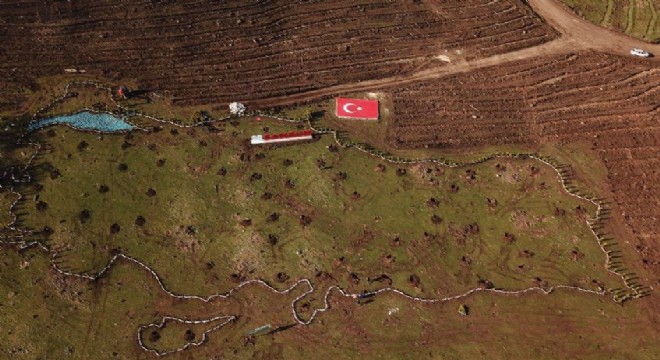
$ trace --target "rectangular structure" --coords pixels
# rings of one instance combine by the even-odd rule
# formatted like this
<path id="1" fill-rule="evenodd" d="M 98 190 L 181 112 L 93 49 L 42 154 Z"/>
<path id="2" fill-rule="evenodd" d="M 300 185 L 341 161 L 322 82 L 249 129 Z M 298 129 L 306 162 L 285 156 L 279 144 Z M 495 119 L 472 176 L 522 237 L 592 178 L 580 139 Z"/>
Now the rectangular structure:
<path id="1" fill-rule="evenodd" d="M 379 114 L 379 102 L 376 100 L 359 99 L 345 98 L 336 98 L 336 116 L 340 118 L 370 120 L 378 120 Z"/>
<path id="2" fill-rule="evenodd" d="M 262 144 L 275 143 L 296 141 L 305 140 L 312 140 L 312 130 L 303 130 L 301 131 L 294 131 L 283 133 L 275 134 L 253 135 L 251 138 L 251 144 Z"/>

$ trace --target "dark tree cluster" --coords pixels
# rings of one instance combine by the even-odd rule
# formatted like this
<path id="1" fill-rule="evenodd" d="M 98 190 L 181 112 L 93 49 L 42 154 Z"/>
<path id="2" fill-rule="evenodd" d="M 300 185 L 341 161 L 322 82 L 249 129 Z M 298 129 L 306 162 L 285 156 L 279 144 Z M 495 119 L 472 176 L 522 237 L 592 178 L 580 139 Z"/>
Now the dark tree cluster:
<path id="1" fill-rule="evenodd" d="M 47 203 L 43 201 L 38 201 L 36 205 L 36 209 L 40 212 L 43 212 L 47 210 L 48 209 L 48 205 Z"/>
<path id="2" fill-rule="evenodd" d="M 479 279 L 477 283 L 477 285 L 479 288 L 488 289 L 493 289 L 494 287 L 494 283 L 486 279 Z"/>
<path id="3" fill-rule="evenodd" d="M 278 238 L 277 236 L 273 234 L 269 234 L 268 237 L 268 243 L 273 246 L 277 244 L 278 240 Z"/>
<path id="4" fill-rule="evenodd" d="M 433 198 L 431 198 L 427 201 L 427 205 L 432 208 L 438 208 L 440 204 L 440 203 L 437 199 Z"/>
<path id="5" fill-rule="evenodd" d="M 246 279 L 245 275 L 244 275 L 240 273 L 232 273 L 230 276 L 231 281 L 235 283 L 240 283 L 245 281 Z"/>
<path id="6" fill-rule="evenodd" d="M 408 279 L 409 283 L 413 286 L 415 287 L 419 287 L 421 283 L 421 280 L 418 275 L 414 274 L 411 274 Z"/>
<path id="7" fill-rule="evenodd" d="M 278 220 L 280 216 L 279 214 L 275 212 L 276 213 L 271 213 L 268 217 L 267 221 L 270 222 L 274 222 Z"/>
<path id="8" fill-rule="evenodd" d="M 284 272 L 278 272 L 276 275 L 276 281 L 280 283 L 283 283 L 290 279 L 289 275 Z"/>
<path id="9" fill-rule="evenodd" d="M 350 273 L 349 276 L 349 280 L 352 284 L 357 285 L 360 283 L 360 278 L 358 274 L 356 273 Z"/>
<path id="10" fill-rule="evenodd" d="M 155 330 L 151 332 L 149 336 L 149 341 L 152 342 L 156 342 L 160 340 L 161 339 L 161 335 L 157 330 L 156 332 Z"/>
<path id="11" fill-rule="evenodd" d="M 44 226 L 44 228 L 42 230 L 42 234 L 46 237 L 47 237 L 51 236 L 54 232 L 54 230 L 48 226 Z"/>
<path id="12" fill-rule="evenodd" d="M 85 141 L 83 140 L 78 144 L 77 149 L 80 151 L 82 151 L 88 148 L 89 144 Z"/>
<path id="13" fill-rule="evenodd" d="M 52 169 L 50 172 L 50 177 L 53 181 L 61 176 L 61 174 L 58 169 Z"/>
<path id="14" fill-rule="evenodd" d="M 476 223 L 473 223 L 469 224 L 465 227 L 464 232 L 469 234 L 474 235 L 478 234 L 480 231 L 479 225 Z"/>
<path id="15" fill-rule="evenodd" d="M 79 215 L 79 219 L 81 223 L 86 223 L 87 221 L 90 217 L 90 211 L 86 209 L 84 210 L 82 210 Z"/>
<path id="16" fill-rule="evenodd" d="M 301 215 L 299 219 L 300 224 L 304 227 L 305 227 L 311 224 L 312 220 L 311 217 L 310 217 L 306 215 Z"/>
<path id="17" fill-rule="evenodd" d="M 393 247 L 397 247 L 401 246 L 402 242 L 400 238 L 398 237 L 396 237 L 390 241 L 390 245 Z"/>
<path id="18" fill-rule="evenodd" d="M 121 228 L 117 223 L 113 223 L 110 227 L 110 233 L 112 234 L 116 234 L 120 232 Z"/>

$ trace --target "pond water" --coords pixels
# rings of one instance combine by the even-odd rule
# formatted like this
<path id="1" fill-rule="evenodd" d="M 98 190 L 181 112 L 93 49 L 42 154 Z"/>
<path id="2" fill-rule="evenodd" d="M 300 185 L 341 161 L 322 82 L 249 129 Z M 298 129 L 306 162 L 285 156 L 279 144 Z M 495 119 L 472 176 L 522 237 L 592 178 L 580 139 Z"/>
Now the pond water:
<path id="1" fill-rule="evenodd" d="M 72 115 L 58 116 L 39 120 L 31 122 L 28 126 L 28 131 L 33 131 L 47 126 L 61 124 L 67 124 L 74 128 L 82 130 L 93 130 L 103 132 L 113 132 L 128 131 L 134 129 L 134 126 L 119 117 L 105 113 L 95 113 L 87 111 L 83 111 Z"/>

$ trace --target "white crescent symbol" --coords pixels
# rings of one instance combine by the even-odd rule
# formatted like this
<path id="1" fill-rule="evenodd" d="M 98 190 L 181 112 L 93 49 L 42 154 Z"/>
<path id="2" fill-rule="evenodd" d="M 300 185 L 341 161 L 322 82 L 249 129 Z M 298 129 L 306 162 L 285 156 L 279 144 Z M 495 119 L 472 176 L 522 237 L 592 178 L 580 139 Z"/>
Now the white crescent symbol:
<path id="1" fill-rule="evenodd" d="M 355 112 L 353 111 L 349 110 L 349 106 L 355 106 L 355 104 L 353 103 L 347 103 L 343 106 L 343 110 L 347 113 L 351 114 Z"/>

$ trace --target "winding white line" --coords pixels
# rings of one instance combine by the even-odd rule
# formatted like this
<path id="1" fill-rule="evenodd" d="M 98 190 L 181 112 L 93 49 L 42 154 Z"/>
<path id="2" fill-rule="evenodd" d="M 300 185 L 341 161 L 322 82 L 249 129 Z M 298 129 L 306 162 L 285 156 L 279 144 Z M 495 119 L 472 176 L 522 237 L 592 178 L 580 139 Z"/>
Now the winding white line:
<path id="1" fill-rule="evenodd" d="M 357 298 L 362 295 L 375 295 L 390 292 L 411 300 L 426 303 L 442 303 L 461 299 L 479 292 L 486 292 L 503 295 L 518 295 L 536 291 L 547 295 L 558 289 L 568 289 L 602 296 L 609 292 L 613 294 L 613 300 L 619 303 L 646 295 L 648 289 L 631 281 L 635 274 L 625 274 L 612 265 L 612 252 L 604 247 L 614 245 L 606 241 L 604 235 L 596 232 L 596 227 L 604 218 L 604 202 L 591 196 L 583 195 L 570 182 L 562 169 L 562 165 L 551 158 L 531 153 L 515 153 L 501 152 L 470 162 L 461 163 L 442 159 L 405 159 L 390 155 L 386 155 L 377 150 L 368 149 L 365 144 L 340 141 L 336 130 L 315 127 L 309 118 L 306 123 L 315 133 L 322 134 L 332 133 L 336 143 L 343 148 L 351 147 L 387 162 L 404 164 L 419 163 L 433 163 L 453 168 L 479 164 L 497 158 L 531 158 L 537 160 L 550 167 L 557 173 L 562 188 L 570 195 L 593 204 L 597 207 L 596 216 L 585 220 L 606 257 L 605 267 L 607 271 L 620 277 L 625 285 L 632 293 L 614 289 L 597 291 L 571 285 L 557 285 L 546 288 L 536 286 L 520 290 L 509 290 L 490 288 L 475 288 L 461 294 L 439 298 L 424 298 L 414 296 L 392 287 L 388 287 L 365 293 L 350 293 L 336 285 L 329 287 L 324 295 L 324 307 L 313 310 L 307 321 L 303 319 L 295 308 L 297 303 L 316 290 L 309 278 L 302 278 L 285 290 L 278 290 L 262 279 L 244 281 L 227 292 L 205 296 L 178 294 L 167 289 L 162 278 L 146 264 L 128 255 L 121 253 L 115 254 L 100 271 L 93 275 L 77 273 L 60 269 L 54 260 L 60 253 L 39 240 L 27 241 L 27 237 L 35 234 L 31 231 L 16 228 L 17 217 L 14 209 L 23 196 L 12 187 L 8 189 L 18 197 L 11 205 L 9 211 L 13 221 L 3 228 L 19 233 L 15 235 L 0 236 L 1 244 L 17 245 L 21 250 L 36 245 L 51 255 L 50 265 L 58 274 L 94 281 L 105 275 L 118 260 L 128 261 L 142 268 L 151 274 L 163 292 L 172 298 L 200 300 L 207 303 L 216 299 L 226 299 L 235 292 L 248 285 L 260 285 L 273 292 L 281 295 L 289 293 L 304 283 L 308 289 L 291 302 L 291 310 L 294 320 L 301 325 L 310 325 L 318 315 L 330 309 L 329 297 L 335 291 L 344 297 Z M 206 319 L 194 320 L 165 316 L 160 322 L 142 325 L 138 328 L 137 339 L 139 346 L 144 350 L 161 356 L 185 350 L 192 346 L 199 346 L 206 342 L 208 334 L 236 320 L 239 315 L 225 315 Z M 182 347 L 164 351 L 151 348 L 144 344 L 142 331 L 151 327 L 161 328 L 171 321 L 188 324 L 205 324 L 221 320 L 225 321 L 203 332 L 202 337 L 199 341 L 188 342 Z M 185 125 L 169 120 L 160 119 L 122 107 L 113 97 L 112 89 L 95 82 L 71 82 L 65 86 L 65 93 L 50 104 L 38 110 L 34 115 L 35 119 L 44 112 L 50 109 L 57 103 L 68 97 L 70 85 L 90 85 L 108 91 L 112 101 L 118 108 L 149 119 L 179 127 L 190 128 L 209 123 L 227 120 L 230 117 L 214 120 L 206 120 L 189 125 Z M 36 150 L 23 170 L 28 175 L 21 179 L 16 179 L 12 172 L 12 178 L 15 183 L 28 183 L 31 179 L 27 171 L 40 151 L 42 145 L 35 143 L 21 142 L 27 136 L 26 132 L 18 139 L 18 144 L 35 146 Z M 250 115 L 258 115 L 286 122 L 297 123 L 301 121 L 256 112 Z"/>
<path id="2" fill-rule="evenodd" d="M 178 318 L 165 316 L 159 324 L 140 325 L 138 332 L 137 339 L 139 345 L 143 350 L 152 352 L 159 356 L 162 356 L 183 351 L 192 346 L 200 346 L 208 340 L 207 335 L 211 332 L 216 330 L 231 322 L 235 321 L 238 317 L 234 316 L 219 316 L 208 319 L 200 320 L 186 320 Z M 177 322 L 187 324 L 205 324 L 217 321 L 219 320 L 225 320 L 225 321 L 203 332 L 200 340 L 186 343 L 183 347 L 173 349 L 165 351 L 160 351 L 149 347 L 145 345 L 142 336 L 142 332 L 148 328 L 155 327 L 161 329 L 169 322 Z"/>

